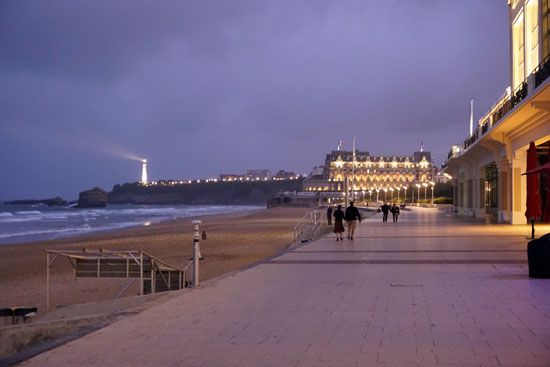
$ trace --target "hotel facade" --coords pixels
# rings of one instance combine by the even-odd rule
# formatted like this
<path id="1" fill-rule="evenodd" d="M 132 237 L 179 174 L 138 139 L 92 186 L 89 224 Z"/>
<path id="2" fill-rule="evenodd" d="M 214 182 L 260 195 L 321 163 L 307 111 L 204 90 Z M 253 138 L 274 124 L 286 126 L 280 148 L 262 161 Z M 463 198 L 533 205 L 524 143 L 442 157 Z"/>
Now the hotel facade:
<path id="1" fill-rule="evenodd" d="M 433 181 L 436 173 L 436 169 L 431 158 L 431 153 L 421 150 L 410 155 L 404 156 L 392 156 L 372 155 L 367 151 L 352 151 L 334 150 L 327 154 L 321 175 L 315 175 L 304 181 L 303 186 L 304 191 L 312 191 L 332 193 L 348 193 L 352 196 L 358 197 L 367 193 L 372 197 L 373 193 L 384 191 L 389 198 L 388 190 L 392 192 L 392 197 L 398 197 L 401 191 L 401 198 L 405 198 L 408 188 L 410 197 L 413 189 L 422 188 L 423 192 L 429 187 L 433 187 Z"/>
<path id="2" fill-rule="evenodd" d="M 550 0 L 508 0 L 510 43 L 510 84 L 505 93 L 471 129 L 470 135 L 463 141 L 451 148 L 444 166 L 444 171 L 453 177 L 454 203 L 459 215 L 487 218 L 500 223 L 525 224 L 527 220 L 524 214 L 526 207 L 526 179 L 523 174 L 526 170 L 527 150 L 531 141 L 536 145 L 539 164 L 543 164 L 549 160 L 550 143 Z M 550 214 L 550 206 L 549 181 L 547 176 L 541 175 L 540 188 L 543 205 L 543 220 L 548 221 Z"/>

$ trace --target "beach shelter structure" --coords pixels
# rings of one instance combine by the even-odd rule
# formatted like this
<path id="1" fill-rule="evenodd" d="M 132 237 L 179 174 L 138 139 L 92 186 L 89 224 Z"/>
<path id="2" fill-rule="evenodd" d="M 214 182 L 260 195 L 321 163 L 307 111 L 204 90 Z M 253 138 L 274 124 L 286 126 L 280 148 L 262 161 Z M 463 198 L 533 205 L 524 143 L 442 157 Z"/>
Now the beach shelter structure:
<path id="1" fill-rule="evenodd" d="M 183 289 L 186 285 L 186 273 L 192 261 L 182 268 L 171 265 L 143 251 L 109 251 L 103 250 L 91 251 L 86 249 L 81 251 L 75 250 L 46 250 L 47 258 L 47 311 L 50 306 L 50 268 L 57 258 L 64 257 L 68 259 L 74 270 L 74 278 L 125 278 L 130 279 L 125 287 L 118 293 L 116 298 L 120 297 L 135 281 L 139 279 L 140 295 Z"/>
<path id="2" fill-rule="evenodd" d="M 540 193 L 539 190 L 539 179 L 538 174 L 527 174 L 527 191 L 526 210 L 525 215 L 532 225 L 532 240 L 534 237 L 534 220 L 540 218 L 542 214 Z M 538 165 L 536 148 L 534 142 L 531 142 L 527 151 L 527 172 L 535 170 Z"/>

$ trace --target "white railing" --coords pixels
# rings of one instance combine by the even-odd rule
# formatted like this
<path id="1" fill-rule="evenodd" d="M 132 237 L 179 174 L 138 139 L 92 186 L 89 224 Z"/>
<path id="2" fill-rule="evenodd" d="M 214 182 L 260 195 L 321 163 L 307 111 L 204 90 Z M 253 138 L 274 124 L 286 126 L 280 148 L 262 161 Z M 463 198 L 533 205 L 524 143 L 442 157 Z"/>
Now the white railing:
<path id="1" fill-rule="evenodd" d="M 324 212 L 319 210 L 314 210 L 307 213 L 299 220 L 294 229 L 294 242 L 299 241 L 304 242 L 318 238 L 320 235 L 323 224 Z"/>

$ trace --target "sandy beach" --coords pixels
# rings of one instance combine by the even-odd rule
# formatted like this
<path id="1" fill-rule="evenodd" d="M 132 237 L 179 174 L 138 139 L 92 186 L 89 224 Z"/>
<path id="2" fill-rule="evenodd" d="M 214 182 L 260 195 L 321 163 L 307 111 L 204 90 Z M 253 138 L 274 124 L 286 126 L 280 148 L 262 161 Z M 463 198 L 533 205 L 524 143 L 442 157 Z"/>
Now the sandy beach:
<path id="1" fill-rule="evenodd" d="M 75 249 L 142 250 L 176 266 L 185 266 L 192 253 L 192 229 L 191 220 L 198 219 L 203 221 L 202 229 L 207 231 L 207 240 L 201 242 L 201 252 L 206 258 L 201 264 L 201 279 L 206 280 L 244 267 L 257 261 L 274 255 L 292 244 L 294 224 L 311 208 L 274 208 L 257 210 L 252 212 L 207 216 L 199 218 L 189 218 L 140 227 L 73 238 L 0 246 L 0 307 L 38 307 L 40 313 L 44 313 L 46 298 L 46 260 L 45 249 Z M 66 259 L 60 258 L 51 266 L 51 302 L 53 307 L 114 298 L 126 283 L 127 279 L 74 279 L 72 267 Z M 123 296 L 138 295 L 137 281 Z"/>

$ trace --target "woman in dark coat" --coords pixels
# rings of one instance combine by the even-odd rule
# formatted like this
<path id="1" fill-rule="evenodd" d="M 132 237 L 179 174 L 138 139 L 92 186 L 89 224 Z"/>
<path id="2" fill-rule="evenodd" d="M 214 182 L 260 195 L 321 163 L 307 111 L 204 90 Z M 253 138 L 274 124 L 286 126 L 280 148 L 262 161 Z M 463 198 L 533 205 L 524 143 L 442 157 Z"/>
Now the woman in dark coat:
<path id="1" fill-rule="evenodd" d="M 334 233 L 336 233 L 337 237 L 336 236 L 336 241 L 343 240 L 344 224 L 344 213 L 342 210 L 342 206 L 338 205 L 337 209 L 334 211 L 333 215 L 335 219 L 334 224 Z"/>

